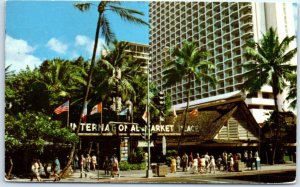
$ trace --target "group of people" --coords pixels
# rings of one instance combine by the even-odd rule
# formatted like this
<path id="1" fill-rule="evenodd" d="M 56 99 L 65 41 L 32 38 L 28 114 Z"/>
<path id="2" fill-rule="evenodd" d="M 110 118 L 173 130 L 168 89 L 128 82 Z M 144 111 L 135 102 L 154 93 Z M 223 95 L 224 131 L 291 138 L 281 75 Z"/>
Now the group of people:
<path id="1" fill-rule="evenodd" d="M 33 181 L 35 179 L 39 182 L 43 181 L 42 176 L 49 177 L 49 179 L 52 175 L 54 177 L 54 181 L 59 181 L 60 179 L 60 162 L 57 156 L 54 161 L 51 164 L 50 168 L 49 169 L 48 164 L 44 164 L 44 166 L 41 162 L 40 159 L 33 159 L 32 163 L 31 164 L 31 181 Z"/>
<path id="2" fill-rule="evenodd" d="M 96 158 L 95 154 L 91 157 L 88 153 L 85 158 L 84 154 L 81 155 L 80 160 L 77 155 L 77 153 L 74 158 L 74 171 L 79 165 L 80 170 L 80 176 L 82 179 L 83 175 L 84 174 L 86 178 L 91 169 L 91 165 L 94 172 L 96 170 L 97 162 L 97 156 Z M 78 163 L 79 161 L 79 164 Z"/>
<path id="3" fill-rule="evenodd" d="M 191 152 L 188 156 L 185 152 L 181 158 L 178 154 L 176 157 L 172 157 L 170 166 L 171 168 L 171 173 L 176 173 L 176 171 L 182 167 L 182 172 L 203 173 L 211 172 L 215 173 L 216 169 L 216 168 L 220 171 L 222 170 L 231 172 L 236 171 L 235 164 L 241 161 L 243 161 L 246 165 L 246 167 L 250 167 L 252 170 L 255 162 L 256 170 L 257 168 L 257 162 L 260 161 L 259 155 L 257 150 L 254 154 L 252 151 L 245 151 L 243 156 L 239 153 L 231 154 L 233 153 L 226 153 L 226 151 L 224 151 L 221 156 L 220 154 L 216 160 L 213 155 L 209 155 L 207 151 L 204 155 L 200 155 L 199 153 L 194 154 Z"/>
<path id="4" fill-rule="evenodd" d="M 80 169 L 80 178 L 84 177 L 83 176 L 83 174 L 86 178 L 88 176 L 88 172 L 90 172 L 91 168 L 91 166 L 93 171 L 97 170 L 96 169 L 97 163 L 97 158 L 94 154 L 92 157 L 88 154 L 87 153 L 86 157 L 82 154 L 80 158 L 78 158 L 77 153 L 74 158 L 74 170 L 79 167 Z M 116 177 L 114 176 L 119 176 L 119 163 L 117 157 L 114 154 L 110 159 L 107 155 L 103 163 L 103 168 L 105 172 L 105 175 L 111 175 L 112 178 Z"/>
<path id="5" fill-rule="evenodd" d="M 171 173 L 175 173 L 180 167 L 182 164 L 183 171 L 186 172 L 188 171 L 194 173 L 204 173 L 213 171 L 215 174 L 215 169 L 216 163 L 213 155 L 211 155 L 209 156 L 207 152 L 205 155 L 201 155 L 198 153 L 195 155 L 192 153 L 188 156 L 185 152 L 181 158 L 178 154 L 176 158 L 174 157 L 171 158 Z"/>

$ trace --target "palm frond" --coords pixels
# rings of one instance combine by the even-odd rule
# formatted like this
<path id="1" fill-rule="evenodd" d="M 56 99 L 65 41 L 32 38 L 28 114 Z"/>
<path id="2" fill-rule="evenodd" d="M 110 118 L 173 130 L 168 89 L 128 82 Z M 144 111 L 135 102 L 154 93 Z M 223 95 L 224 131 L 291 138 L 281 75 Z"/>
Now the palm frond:
<path id="1" fill-rule="evenodd" d="M 281 63 L 281 64 L 284 63 L 289 62 L 297 53 L 297 48 L 293 48 L 295 49 L 291 50 L 282 56 Z"/>
<path id="2" fill-rule="evenodd" d="M 109 21 L 108 21 L 104 15 L 105 14 L 101 15 L 100 22 L 100 23 L 102 27 L 101 26 L 102 35 L 105 39 L 106 44 L 112 43 L 110 42 L 114 40 L 115 40 L 115 35 L 111 29 Z"/>
<path id="3" fill-rule="evenodd" d="M 145 15 L 142 12 L 135 10 L 125 8 L 111 5 L 109 5 L 111 11 L 114 12 L 120 16 L 123 20 L 131 22 L 131 23 L 145 25 L 149 26 L 149 24 L 143 20 L 139 18 L 134 16 L 133 14 L 141 15 Z"/>
<path id="4" fill-rule="evenodd" d="M 74 6 L 75 7 L 81 11 L 84 12 L 89 10 L 92 4 L 93 3 L 75 3 Z"/>

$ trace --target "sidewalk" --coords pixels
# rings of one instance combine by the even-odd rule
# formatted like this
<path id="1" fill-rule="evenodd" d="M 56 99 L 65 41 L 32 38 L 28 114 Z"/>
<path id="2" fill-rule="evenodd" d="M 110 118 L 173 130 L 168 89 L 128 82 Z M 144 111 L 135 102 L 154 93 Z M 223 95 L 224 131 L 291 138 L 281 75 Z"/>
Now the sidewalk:
<path id="1" fill-rule="evenodd" d="M 70 177 L 61 180 L 67 180 L 70 182 L 74 180 L 75 181 L 86 182 L 97 182 L 99 178 L 99 182 L 104 182 L 108 181 L 112 182 L 112 180 L 132 180 L 134 183 L 134 180 L 147 178 L 146 177 L 146 170 L 138 170 L 124 171 L 120 171 L 120 177 L 115 177 L 115 179 L 110 179 L 112 178 L 108 175 L 104 175 L 104 170 L 99 170 L 99 176 L 98 174 L 98 170 L 89 172 L 87 177 L 80 178 L 80 173 L 78 169 L 77 171 L 73 173 Z M 266 165 L 261 165 L 261 167 L 257 170 L 245 169 L 244 171 L 240 172 L 236 172 L 218 171 L 217 170 L 215 174 L 213 173 L 199 174 L 195 174 L 188 172 L 182 172 L 182 169 L 175 173 L 169 173 L 165 176 L 168 177 L 172 177 L 191 176 L 200 175 L 207 176 L 216 175 L 214 176 L 223 175 L 239 175 L 263 173 L 270 173 L 278 171 L 289 170 L 296 170 L 296 164 L 294 163 L 292 164 L 288 164 Z M 157 178 L 157 177 L 154 173 L 152 178 Z M 169 170 L 170 172 L 170 167 Z"/>
<path id="2" fill-rule="evenodd" d="M 137 183 L 142 182 L 143 179 L 147 179 L 146 176 L 146 170 L 138 170 L 124 171 L 120 171 L 120 177 L 111 178 L 110 175 L 105 175 L 103 170 L 99 170 L 93 171 L 89 171 L 86 178 L 83 174 L 83 178 L 80 178 L 80 172 L 78 168 L 72 175 L 66 178 L 62 179 L 58 182 L 66 182 L 70 183 L 75 182 L 91 183 L 95 182 L 106 183 L 113 183 L 114 180 L 123 181 L 129 181 L 133 183 Z M 182 169 L 181 169 L 175 173 L 169 173 L 165 176 L 169 178 L 171 177 L 175 177 L 200 176 L 217 176 L 246 175 L 270 173 L 278 171 L 287 171 L 296 170 L 296 163 L 286 164 L 267 165 L 263 165 L 257 170 L 245 169 L 244 171 L 240 172 L 215 171 L 217 173 L 195 174 L 188 172 L 182 172 Z M 22 179 L 17 178 L 7 182 L 31 182 L 30 179 Z M 53 179 L 44 179 L 44 182 L 53 182 Z M 151 179 L 155 180 L 155 178 L 159 178 L 154 175 Z M 170 167 L 169 170 L 170 172 Z"/>

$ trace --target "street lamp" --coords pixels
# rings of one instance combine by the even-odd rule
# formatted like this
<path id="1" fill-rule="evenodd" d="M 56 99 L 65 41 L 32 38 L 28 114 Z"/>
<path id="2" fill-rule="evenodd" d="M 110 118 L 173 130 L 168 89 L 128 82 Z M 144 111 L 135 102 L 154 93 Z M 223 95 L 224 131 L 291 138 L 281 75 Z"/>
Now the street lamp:
<path id="1" fill-rule="evenodd" d="M 150 70 L 149 65 L 149 60 L 147 63 L 147 140 L 148 156 L 148 162 L 147 166 L 146 177 L 148 178 L 152 177 L 152 172 L 150 164 L 151 164 L 150 160 L 151 160 L 150 145 L 151 141 L 150 143 L 150 130 L 151 132 L 150 125 L 150 119 L 149 104 L 150 100 L 149 102 L 149 75 L 150 77 L 149 70 Z"/>

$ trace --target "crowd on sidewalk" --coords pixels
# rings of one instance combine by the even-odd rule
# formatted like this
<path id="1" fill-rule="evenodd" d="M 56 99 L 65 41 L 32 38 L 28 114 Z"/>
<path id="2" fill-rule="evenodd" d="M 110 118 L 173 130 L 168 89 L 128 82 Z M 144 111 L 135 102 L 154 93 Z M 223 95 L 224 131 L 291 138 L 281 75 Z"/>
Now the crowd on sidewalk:
<path id="1" fill-rule="evenodd" d="M 243 154 L 239 153 L 232 154 L 225 151 L 221 154 L 223 155 L 218 155 L 217 159 L 215 159 L 214 155 L 209 155 L 207 151 L 204 155 L 196 154 L 192 152 L 188 155 L 185 152 L 182 156 L 178 155 L 171 158 L 170 167 L 170 173 L 176 173 L 176 171 L 182 168 L 182 172 L 188 172 L 196 174 L 197 173 L 203 174 L 204 173 L 215 173 L 217 170 L 222 171 L 226 171 L 230 172 L 239 171 L 241 166 L 239 163 L 244 164 L 242 168 L 248 168 L 252 170 L 255 168 L 257 170 L 260 164 L 260 159 L 258 151 L 253 152 L 251 151 L 245 151 Z"/>
<path id="2" fill-rule="evenodd" d="M 73 166 L 73 170 L 76 171 L 79 167 L 80 171 L 80 178 L 83 178 L 83 175 L 86 179 L 88 176 L 90 171 L 92 166 L 92 170 L 95 172 L 97 164 L 99 168 L 99 166 L 97 162 L 97 158 L 94 154 L 91 158 L 89 154 L 86 155 L 86 157 L 82 154 L 80 158 L 79 159 L 77 155 L 75 155 Z M 103 167 L 105 174 L 106 175 L 110 175 L 112 179 L 113 178 L 116 176 L 120 177 L 119 170 L 120 172 L 118 158 L 117 159 L 116 155 L 112 155 L 110 159 L 108 156 L 105 156 L 105 160 L 103 162 Z"/>

